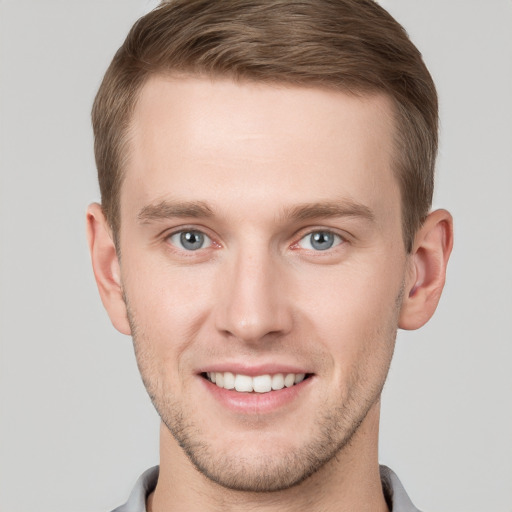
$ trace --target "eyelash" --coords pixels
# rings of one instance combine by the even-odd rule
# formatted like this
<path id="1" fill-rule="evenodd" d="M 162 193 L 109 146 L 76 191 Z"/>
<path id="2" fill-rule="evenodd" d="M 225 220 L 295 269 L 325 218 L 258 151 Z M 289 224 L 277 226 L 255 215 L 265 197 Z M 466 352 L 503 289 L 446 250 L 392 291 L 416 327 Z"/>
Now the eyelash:
<path id="1" fill-rule="evenodd" d="M 290 247 L 293 249 L 298 249 L 300 248 L 317 253 L 327 253 L 331 250 L 342 244 L 346 241 L 341 235 L 331 230 L 327 229 L 314 229 L 301 236 L 301 238 Z M 327 238 L 332 237 L 332 245 L 323 249 L 321 249 L 312 247 L 312 242 L 314 243 L 312 239 L 316 235 L 323 235 L 323 239 L 327 234 Z M 310 242 L 309 243 L 310 247 L 304 247 L 300 244 L 307 239 L 309 238 Z M 322 240 L 319 240 L 318 243 L 322 243 Z"/>
<path id="2" fill-rule="evenodd" d="M 301 249 L 321 255 L 322 253 L 329 254 L 331 250 L 347 242 L 345 237 L 329 229 L 312 229 L 307 232 L 302 234 L 298 240 L 290 245 L 290 249 L 295 250 Z M 207 249 L 212 246 L 220 248 L 221 244 L 216 241 L 202 230 L 197 228 L 186 228 L 186 227 L 165 235 L 165 240 L 176 249 L 180 251 L 191 255 L 203 249 Z M 202 245 L 196 249 L 186 249 L 183 245 L 181 237 L 186 234 L 194 234 L 202 236 L 207 244 L 206 246 Z M 312 246 L 311 239 L 314 235 L 323 235 L 323 239 L 327 238 L 332 237 L 332 245 L 323 249 L 316 249 Z M 300 243 L 308 240 L 309 236 L 309 247 L 305 247 Z M 180 240 L 172 240 L 176 237 L 180 237 Z M 322 239 L 320 239 L 317 243 L 322 243 Z"/>
<path id="3" fill-rule="evenodd" d="M 216 243 L 212 238 L 212 237 L 205 233 L 203 230 L 195 228 L 183 228 L 176 231 L 166 234 L 164 238 L 168 243 L 176 248 L 176 249 L 186 253 L 194 253 L 212 246 L 213 245 L 220 247 L 220 244 Z M 194 234 L 202 236 L 209 245 L 199 247 L 193 251 L 192 249 L 188 250 L 182 246 L 183 247 L 179 247 L 178 242 L 174 242 L 172 239 L 176 237 L 181 237 L 186 234 Z"/>

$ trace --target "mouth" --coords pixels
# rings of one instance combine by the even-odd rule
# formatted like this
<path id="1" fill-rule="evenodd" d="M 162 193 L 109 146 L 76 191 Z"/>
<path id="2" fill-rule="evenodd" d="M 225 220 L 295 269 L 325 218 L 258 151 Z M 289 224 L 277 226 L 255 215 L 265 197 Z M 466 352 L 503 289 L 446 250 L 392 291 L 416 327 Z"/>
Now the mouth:
<path id="1" fill-rule="evenodd" d="M 285 373 L 267 374 L 251 376 L 229 372 L 205 372 L 200 375 L 216 386 L 223 389 L 236 391 L 242 393 L 266 393 L 292 387 L 311 377 L 311 374 L 301 373 Z"/>

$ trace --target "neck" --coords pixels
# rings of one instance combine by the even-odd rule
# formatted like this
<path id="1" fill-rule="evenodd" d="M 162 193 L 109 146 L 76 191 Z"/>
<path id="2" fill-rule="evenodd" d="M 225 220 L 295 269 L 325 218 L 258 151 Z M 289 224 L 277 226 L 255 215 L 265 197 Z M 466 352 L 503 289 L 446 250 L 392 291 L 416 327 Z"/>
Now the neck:
<path id="1" fill-rule="evenodd" d="M 161 428 L 160 451 L 160 473 L 157 486 L 147 503 L 148 512 L 169 512 L 173 511 L 202 512 L 228 512 L 241 510 L 257 510 L 263 512 L 282 512 L 302 510 L 327 512 L 345 510 L 355 512 L 371 510 L 377 512 L 388 512 L 384 497 L 379 473 L 378 456 L 378 438 L 379 404 L 377 403 L 370 411 L 350 442 L 330 461 L 310 477 L 299 484 L 286 490 L 262 493 L 238 491 L 227 489 L 213 482 L 199 472 L 192 464 L 164 425 Z"/>

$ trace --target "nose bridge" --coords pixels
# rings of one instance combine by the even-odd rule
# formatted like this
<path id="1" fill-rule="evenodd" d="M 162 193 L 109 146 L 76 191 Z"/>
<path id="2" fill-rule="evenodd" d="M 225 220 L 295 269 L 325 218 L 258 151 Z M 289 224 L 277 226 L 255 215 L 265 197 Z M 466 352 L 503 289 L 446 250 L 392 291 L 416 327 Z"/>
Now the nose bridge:
<path id="1" fill-rule="evenodd" d="M 268 248 L 254 242 L 233 252 L 228 259 L 224 273 L 220 277 L 220 299 L 217 303 L 217 325 L 218 329 L 246 342 L 253 342 L 261 340 L 270 334 L 283 334 L 291 328 L 291 313 L 289 309 L 285 291 L 283 287 L 283 277 L 280 271 L 278 259 Z"/>

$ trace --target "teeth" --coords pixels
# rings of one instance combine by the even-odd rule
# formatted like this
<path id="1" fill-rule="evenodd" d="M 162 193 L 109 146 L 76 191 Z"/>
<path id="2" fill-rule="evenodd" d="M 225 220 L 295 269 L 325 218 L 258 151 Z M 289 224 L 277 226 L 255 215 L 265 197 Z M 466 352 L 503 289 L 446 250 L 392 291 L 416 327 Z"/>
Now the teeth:
<path id="1" fill-rule="evenodd" d="M 252 378 L 252 385 L 255 392 L 261 393 L 270 392 L 272 389 L 272 377 L 269 375 L 263 375 Z"/>
<path id="2" fill-rule="evenodd" d="M 230 390 L 234 389 L 239 392 L 250 392 L 265 393 L 274 390 L 279 390 L 285 387 L 290 387 L 303 381 L 306 374 L 302 373 L 298 374 L 288 373 L 290 374 L 282 374 L 280 373 L 272 375 L 266 374 L 253 377 L 240 374 L 234 374 L 231 372 L 208 372 L 207 377 L 211 382 L 222 388 Z"/>
<path id="3" fill-rule="evenodd" d="M 294 383 L 297 384 L 303 381 L 305 377 L 305 374 L 303 373 L 301 374 L 296 374 L 295 376 Z"/>
<path id="4" fill-rule="evenodd" d="M 223 387 L 226 389 L 231 389 L 235 388 L 235 377 L 233 373 L 229 372 L 225 372 L 224 375 Z"/>
<path id="5" fill-rule="evenodd" d="M 273 390 L 279 390 L 283 388 L 284 388 L 284 378 L 283 374 L 276 374 L 272 376 L 272 380 L 271 385 Z"/>
<path id="6" fill-rule="evenodd" d="M 235 387 L 236 391 L 241 392 L 252 392 L 253 390 L 253 380 L 251 377 L 239 374 L 237 374 L 235 380 Z"/>

